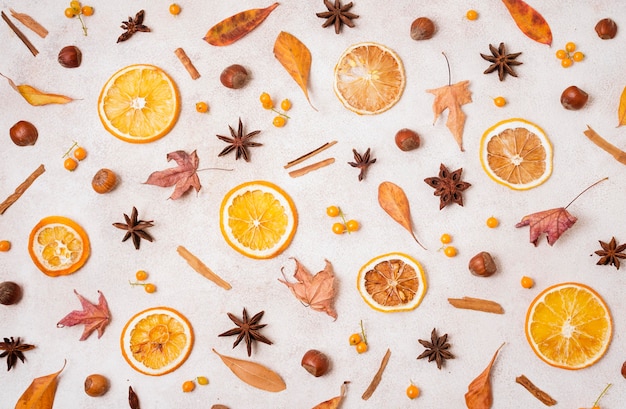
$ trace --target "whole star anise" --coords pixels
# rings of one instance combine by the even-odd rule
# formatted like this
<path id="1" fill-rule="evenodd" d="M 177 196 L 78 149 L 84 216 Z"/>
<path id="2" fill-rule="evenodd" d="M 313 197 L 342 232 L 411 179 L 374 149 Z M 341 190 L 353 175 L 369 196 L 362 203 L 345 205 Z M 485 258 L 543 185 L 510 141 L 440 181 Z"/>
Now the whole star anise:
<path id="1" fill-rule="evenodd" d="M 262 146 L 262 144 L 260 143 L 250 141 L 251 138 L 262 132 L 258 130 L 244 135 L 241 117 L 239 120 L 237 134 L 229 124 L 229 129 L 232 137 L 217 135 L 218 139 L 228 143 L 229 145 L 218 154 L 218 157 L 224 156 L 234 150 L 236 151 L 235 159 L 237 160 L 242 156 L 246 162 L 250 162 L 248 148 Z"/>
<path id="2" fill-rule="evenodd" d="M 622 252 L 626 249 L 626 243 L 622 244 L 618 246 L 615 237 L 611 237 L 613 238 L 607 243 L 600 241 L 599 242 L 602 248 L 602 250 L 595 251 L 595 254 L 601 256 L 600 260 L 597 263 L 597 265 L 614 265 L 618 271 L 620 267 L 620 259 L 626 259 L 626 254 Z"/>
<path id="3" fill-rule="evenodd" d="M 126 31 L 121 35 L 117 38 L 117 43 L 125 41 L 129 39 L 134 34 L 137 32 L 149 32 L 152 30 L 143 24 L 145 14 L 145 10 L 140 10 L 135 16 L 134 18 L 130 16 L 128 17 L 128 21 L 123 21 L 120 27 Z"/>
<path id="4" fill-rule="evenodd" d="M 440 197 L 440 210 L 450 203 L 456 203 L 461 206 L 463 206 L 463 199 L 462 192 L 471 186 L 471 184 L 466 182 L 461 181 L 462 167 L 451 173 L 444 164 L 440 164 L 440 171 L 438 177 L 432 177 L 424 179 L 426 183 L 435 189 L 434 195 Z"/>
<path id="5" fill-rule="evenodd" d="M 139 250 L 141 239 L 147 240 L 151 242 L 155 239 L 145 230 L 148 228 L 154 226 L 152 221 L 138 220 L 138 212 L 135 206 L 133 207 L 130 218 L 127 214 L 124 213 L 125 223 L 112 223 L 116 228 L 128 231 L 127 232 L 122 240 L 122 243 L 132 237 L 132 241 L 134 245 L 135 249 Z"/>
<path id="6" fill-rule="evenodd" d="M 238 318 L 231 313 L 227 313 L 228 317 L 235 323 L 236 327 L 217 336 L 229 336 L 238 335 L 233 345 L 233 349 L 244 339 L 246 343 L 248 356 L 251 356 L 252 342 L 259 341 L 271 345 L 272 341 L 260 334 L 259 330 L 265 327 L 268 324 L 259 324 L 264 314 L 264 310 L 256 314 L 251 318 L 249 318 L 246 308 L 244 308 L 242 319 Z"/>
<path id="7" fill-rule="evenodd" d="M 484 74 L 488 74 L 497 70 L 500 82 L 504 80 L 507 74 L 516 77 L 518 77 L 512 67 L 523 64 L 523 63 L 515 60 L 522 52 L 507 54 L 504 43 L 500 43 L 498 48 L 496 49 L 493 45 L 489 44 L 489 48 L 492 54 L 491 56 L 484 54 L 480 54 L 482 58 L 492 63 L 484 72 Z"/>
<path id="8" fill-rule="evenodd" d="M 324 28 L 334 25 L 336 35 L 341 33 L 342 24 L 352 28 L 355 26 L 352 20 L 357 19 L 359 16 L 348 11 L 354 6 L 352 2 L 346 4 L 342 6 L 340 0 L 335 0 L 334 5 L 328 0 L 324 0 L 324 3 L 328 10 L 329 11 L 316 13 L 317 17 L 326 19 L 322 26 Z"/>
<path id="9" fill-rule="evenodd" d="M 438 336 L 435 327 L 431 333 L 431 340 L 429 341 L 420 339 L 417 341 L 427 349 L 419 355 L 416 359 L 428 358 L 428 362 L 435 360 L 438 368 L 440 370 L 445 360 L 450 359 L 454 359 L 454 355 L 449 351 L 450 345 L 447 341 L 448 335 Z"/>
<path id="10" fill-rule="evenodd" d="M 370 165 L 376 162 L 376 158 L 371 158 L 370 149 L 369 147 L 363 155 L 359 154 L 354 148 L 353 153 L 355 162 L 347 162 L 350 166 L 361 169 L 358 176 L 358 180 L 362 181 L 365 177 L 366 172 Z"/>
<path id="11" fill-rule="evenodd" d="M 0 358 L 6 357 L 7 363 L 7 371 L 10 371 L 16 364 L 18 359 L 23 363 L 25 359 L 24 352 L 34 349 L 36 347 L 33 345 L 20 343 L 22 342 L 19 336 L 16 341 L 13 337 L 9 338 L 4 338 L 4 342 L 0 342 L 0 350 L 3 350 L 5 352 L 0 353 Z"/>

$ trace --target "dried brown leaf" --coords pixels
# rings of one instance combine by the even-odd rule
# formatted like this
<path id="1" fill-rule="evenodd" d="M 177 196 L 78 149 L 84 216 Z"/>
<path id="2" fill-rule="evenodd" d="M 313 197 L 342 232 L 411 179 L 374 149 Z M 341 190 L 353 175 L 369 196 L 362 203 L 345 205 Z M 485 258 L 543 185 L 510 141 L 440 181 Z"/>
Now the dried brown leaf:
<path id="1" fill-rule="evenodd" d="M 530 242 L 537 246 L 540 237 L 542 233 L 546 233 L 548 244 L 552 246 L 564 232 L 574 225 L 577 220 L 577 218 L 569 213 L 564 207 L 537 212 L 526 216 L 514 227 L 518 227 L 530 226 Z"/>
<path id="2" fill-rule="evenodd" d="M 132 386 L 129 386 L 129 390 L 128 397 L 129 405 L 131 409 L 140 409 L 140 407 L 139 400 L 137 395 L 133 389 Z"/>
<path id="3" fill-rule="evenodd" d="M 406 194 L 399 186 L 391 182 L 386 181 L 381 183 L 378 190 L 378 200 L 381 207 L 389 216 L 411 233 L 412 237 L 422 248 L 426 249 L 419 241 L 415 235 L 412 226 L 410 207 Z"/>
<path id="4" fill-rule="evenodd" d="M 9 78 L 0 73 L 1 76 L 7 79 L 12 88 L 22 95 L 25 100 L 30 104 L 34 106 L 38 106 L 50 104 L 65 104 L 73 101 L 74 99 L 63 95 L 55 94 L 45 93 L 29 85 L 17 85 Z"/>
<path id="5" fill-rule="evenodd" d="M 390 358 L 391 352 L 388 348 L 382 360 L 379 368 L 367 389 L 363 394 L 362 397 L 363 400 L 368 400 L 373 394 L 377 388 L 379 384 L 382 379 L 382 376 Z"/>
<path id="6" fill-rule="evenodd" d="M 468 391 L 465 395 L 465 399 L 468 409 L 487 409 L 491 408 L 493 402 L 491 382 L 490 381 L 490 372 L 500 350 L 504 344 L 502 344 L 496 351 L 489 364 L 481 374 L 472 381 L 468 387 Z"/>
<path id="7" fill-rule="evenodd" d="M 342 384 L 340 395 L 329 400 L 323 402 L 319 404 L 311 409 L 338 409 L 345 395 L 346 391 L 346 385 L 350 382 L 346 381 Z"/>
<path id="8" fill-rule="evenodd" d="M 313 109 L 317 110 L 311 103 L 308 93 L 308 85 L 311 63 L 311 54 L 308 48 L 298 39 L 289 33 L 282 31 L 279 34 L 275 42 L 273 51 L 276 59 L 278 60 L 301 88 L 307 100 Z"/>
<path id="9" fill-rule="evenodd" d="M 103 335 L 105 327 L 110 323 L 110 315 L 107 302 L 103 294 L 99 291 L 99 299 L 97 305 L 90 302 L 74 290 L 81 303 L 83 311 L 75 310 L 67 315 L 57 323 L 57 327 L 61 328 L 65 326 L 72 326 L 80 324 L 84 324 L 84 330 L 82 335 L 80 341 L 87 339 L 93 331 L 98 330 L 98 339 Z"/>
<path id="10" fill-rule="evenodd" d="M 34 379 L 30 385 L 21 396 L 16 404 L 15 409 L 52 409 L 58 382 L 58 375 L 62 372 L 65 367 L 65 362 L 63 366 L 58 372 Z"/>
<path id="11" fill-rule="evenodd" d="M 238 13 L 223 20 L 210 28 L 204 38 L 209 44 L 216 46 L 224 46 L 232 44 L 246 35 L 260 25 L 279 4 L 277 2 L 265 8 L 251 9 Z"/>
<path id="12" fill-rule="evenodd" d="M 217 354 L 228 368 L 240 379 L 247 384 L 256 388 L 271 392 L 279 392 L 286 389 L 286 385 L 282 378 L 277 373 L 262 365 L 251 361 L 244 360 L 222 355 L 213 348 L 213 352 Z"/>
<path id="13" fill-rule="evenodd" d="M 202 188 L 197 174 L 197 170 L 199 163 L 199 159 L 195 150 L 189 155 L 183 150 L 167 153 L 167 161 L 174 160 L 179 166 L 165 170 L 153 172 L 145 183 L 162 187 L 169 187 L 175 185 L 174 191 L 169 199 L 175 200 L 179 198 L 190 189 L 194 188 L 197 192 Z"/>
<path id="14" fill-rule="evenodd" d="M 333 306 L 335 293 L 334 282 L 334 275 L 331 263 L 327 259 L 325 269 L 313 275 L 295 258 L 296 266 L 296 270 L 293 277 L 297 279 L 297 283 L 288 282 L 285 276 L 285 280 L 278 279 L 280 282 L 288 286 L 294 296 L 303 303 L 315 310 L 325 312 L 336 320 L 337 314 Z M 282 270 L 284 277 L 284 271 Z"/>
<path id="15" fill-rule="evenodd" d="M 463 132 L 466 118 L 461 106 L 472 102 L 471 93 L 468 87 L 470 82 L 467 80 L 454 84 L 441 87 L 440 88 L 427 90 L 431 94 L 435 95 L 435 99 L 433 103 L 433 109 L 435 116 L 435 123 L 440 116 L 447 108 L 448 112 L 448 118 L 445 124 L 456 140 L 461 151 L 464 151 L 462 144 L 463 140 Z"/>

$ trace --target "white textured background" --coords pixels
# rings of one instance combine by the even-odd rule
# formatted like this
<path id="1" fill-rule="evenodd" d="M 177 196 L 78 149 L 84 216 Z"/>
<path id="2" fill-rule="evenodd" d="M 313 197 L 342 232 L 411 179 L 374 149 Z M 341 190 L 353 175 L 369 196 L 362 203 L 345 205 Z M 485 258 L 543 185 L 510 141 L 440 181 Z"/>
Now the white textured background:
<path id="1" fill-rule="evenodd" d="M 140 397 L 142 408 L 199 408 L 220 402 L 232 408 L 309 408 L 338 394 L 342 381 L 351 380 L 343 408 L 463 408 L 467 385 L 485 368 L 499 344 L 506 343 L 492 371 L 494 408 L 527 408 L 544 406 L 513 380 L 523 373 L 555 398 L 560 408 L 589 407 L 608 382 L 615 385 L 602 401 L 603 409 L 622 407 L 626 384 L 619 371 L 626 357 L 624 271 L 597 265 L 598 240 L 624 240 L 624 167 L 583 136 L 587 124 L 616 145 L 626 148 L 624 129 L 616 129 L 618 100 L 626 82 L 623 4 L 615 1 L 532 1 L 553 28 L 553 47 L 538 44 L 521 34 L 501 1 L 356 1 L 352 11 L 361 16 L 338 36 L 314 14 L 325 9 L 321 1 L 283 1 L 260 27 L 235 44 L 218 49 L 201 40 L 209 28 L 222 19 L 246 9 L 268 6 L 271 2 L 181 0 L 182 14 L 171 17 L 166 1 L 94 1 L 95 15 L 85 18 L 90 34 L 84 38 L 79 22 L 63 17 L 67 1 L 0 1 L 7 15 L 9 7 L 33 16 L 51 31 L 45 40 L 22 28 L 41 53 L 35 59 L 4 22 L 0 22 L 0 72 L 16 81 L 78 99 L 67 105 L 32 107 L 0 79 L 0 200 L 9 195 L 41 162 L 48 169 L 0 219 L 0 237 L 14 243 L 11 252 L 0 254 L 0 281 L 13 280 L 23 285 L 24 298 L 18 305 L 0 308 L 0 337 L 19 336 L 38 347 L 10 372 L 0 370 L 0 408 L 11 408 L 33 378 L 57 371 L 68 360 L 60 379 L 54 408 L 127 408 L 127 388 L 131 384 Z M 579 281 L 595 288 L 610 306 L 614 320 L 614 339 L 605 357 L 590 368 L 574 372 L 550 367 L 536 357 L 525 339 L 523 325 L 528 304 L 543 288 L 564 281 Z M 181 116 L 171 133 L 157 142 L 141 146 L 123 143 L 104 131 L 95 106 L 102 85 L 116 70 L 135 62 L 160 65 L 179 85 L 182 102 Z M 290 248 L 273 260 L 257 261 L 240 256 L 227 245 L 219 232 L 218 211 L 222 196 L 235 185 L 258 177 L 282 186 L 296 202 L 301 222 Z M 477 149 L 482 132 L 497 121 L 520 116 L 541 126 L 554 144 L 554 172 L 543 186 L 519 193 L 493 183 L 481 169 Z M 345 109 L 332 92 L 333 67 L 345 48 L 360 41 L 377 41 L 395 50 L 405 64 L 407 83 L 401 101 L 389 111 L 378 116 L 360 117 Z M 188 361 L 175 372 L 159 378 L 141 375 L 128 366 L 120 354 L 119 337 L 126 320 L 141 309 L 161 305 L 174 307 L 190 318 L 197 340 Z M 415 256 L 425 268 L 430 288 L 420 307 L 411 313 L 383 314 L 368 308 L 354 287 L 359 267 L 373 257 L 394 250 Z M 88 231 L 93 253 L 84 267 L 74 275 L 53 279 L 39 272 L 28 257 L 27 242 L 31 228 L 43 217 L 57 214 L 73 218 Z M 233 326 L 225 312 L 240 314 L 244 306 L 251 314 L 265 309 L 265 334 L 275 345 L 256 344 L 252 359 L 279 372 L 288 388 L 277 395 L 254 389 L 237 379 L 210 349 L 247 360 L 244 347 L 231 350 L 233 339 L 216 336 Z M 330 259 L 337 275 L 337 320 L 303 307 L 276 278 L 292 272 L 294 256 L 315 273 Z M 167 200 L 172 190 L 142 184 L 151 172 L 167 168 L 166 153 L 180 149 L 198 152 L 201 167 L 235 168 L 233 172 L 202 171 L 202 190 L 175 201 Z M 445 125 L 446 113 L 433 127 L 432 96 L 424 90 L 447 85 L 448 75 L 442 50 L 450 60 L 453 82 L 469 79 L 474 103 L 466 105 L 465 152 L 460 152 Z M 528 242 L 528 230 L 513 227 L 526 214 L 567 204 L 582 189 L 607 175 L 610 179 L 587 193 L 568 209 L 579 221 L 551 248 L 542 237 L 537 249 Z M 282 29 L 298 37 L 312 51 L 310 97 L 318 112 L 311 109 L 299 88 L 273 56 L 273 42 Z M 56 321 L 80 306 L 73 289 L 95 302 L 100 289 L 109 301 L 112 319 L 102 338 L 78 342 L 83 327 L 57 329 Z M 416 233 L 430 251 L 423 250 L 379 208 L 376 197 L 378 184 L 388 179 L 404 188 L 410 200 Z M 437 174 L 440 163 L 463 170 L 463 179 L 473 185 L 464 193 L 464 208 L 452 204 L 439 212 L 439 200 L 423 179 Z M 261 129 L 249 163 L 216 156 L 225 145 L 216 138 L 241 117 L 248 131 Z M 510 52 L 522 52 L 516 77 L 499 82 L 496 74 L 482 75 L 489 64 L 478 56 L 503 41 Z M 143 242 L 139 252 L 113 226 L 136 205 L 142 219 L 155 220 L 154 243 Z M 332 139 L 340 143 L 313 160 L 334 156 L 336 164 L 293 180 L 282 165 Z M 424 350 L 416 340 L 428 338 L 433 327 L 448 335 L 456 358 L 439 371 L 434 363 L 414 359 Z M 182 244 L 234 286 L 228 293 L 194 272 L 175 251 Z M 286 128 L 273 128 L 271 113 L 262 109 L 258 97 L 262 91 L 294 101 Z M 500 301 L 507 313 L 496 315 L 453 309 L 445 299 L 465 295 Z M 360 232 L 351 235 L 335 236 L 324 208 L 333 203 L 363 224 Z M 332 372 L 315 379 L 300 367 L 300 357 L 310 348 L 318 348 L 332 357 Z M 466 265 L 472 255 L 484 250 L 494 254 L 500 272 L 486 280 L 469 275 Z M 30 120 L 41 133 L 35 147 L 17 147 L 11 143 L 7 131 L 17 120 Z M 236 62 L 251 70 L 251 82 L 242 90 L 228 90 L 219 83 L 221 69 Z M 111 194 L 98 195 L 90 188 L 91 177 L 101 166 L 115 169 L 122 182 Z M 117 45 L 121 21 L 145 8 L 145 24 L 153 29 Z M 577 85 L 591 94 L 588 105 L 579 112 L 564 111 L 558 100 L 568 85 Z M 111 391 L 102 398 L 90 398 L 82 392 L 84 377 L 97 372 L 111 378 Z M 439 28 L 433 39 L 417 43 L 409 37 L 410 23 L 419 16 L 429 16 Z M 422 134 L 422 148 L 405 154 L 392 142 L 396 131 L 406 126 Z M 358 171 L 348 166 L 354 148 L 361 152 L 370 147 L 377 160 L 362 183 L 357 181 Z M 88 156 L 72 174 L 63 169 L 61 156 L 75 139 L 88 150 Z M 71 71 L 56 62 L 58 50 L 73 43 L 83 51 L 83 66 Z M 360 399 L 388 347 L 393 352 L 380 386 L 368 402 Z M 573 40 L 587 59 L 563 70 L 554 53 Z M 357 331 L 360 319 L 366 326 L 371 351 L 360 356 L 347 344 L 348 335 Z M 621 28 L 615 40 L 601 41 L 593 31 L 596 21 L 611 16 Z M 138 268 L 148 271 L 159 291 L 151 295 L 127 284 Z M 172 51 L 182 46 L 203 76 L 193 82 Z M 442 233 L 452 233 L 459 255 L 451 260 L 436 250 Z M 211 384 L 184 395 L 179 388 L 184 380 L 207 375 Z M 423 394 L 410 402 L 403 393 L 412 378 Z M 527 291 L 518 284 L 522 274 L 534 277 L 537 286 Z M 194 104 L 203 99 L 211 106 L 207 115 L 196 114 Z M 488 229 L 484 223 L 491 214 L 502 220 L 499 229 Z M 509 100 L 506 108 L 496 108 L 491 100 L 500 94 Z M 469 7 L 479 10 L 479 20 L 471 22 L 464 17 Z"/>

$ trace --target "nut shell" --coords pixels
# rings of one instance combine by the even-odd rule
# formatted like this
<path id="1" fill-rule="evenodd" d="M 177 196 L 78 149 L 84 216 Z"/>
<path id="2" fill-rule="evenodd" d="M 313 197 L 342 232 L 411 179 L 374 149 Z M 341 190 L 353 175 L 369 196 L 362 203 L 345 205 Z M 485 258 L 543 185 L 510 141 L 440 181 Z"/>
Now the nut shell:
<path id="1" fill-rule="evenodd" d="M 330 361 L 328 357 L 323 353 L 317 350 L 313 349 L 306 352 L 302 358 L 301 365 L 310 373 L 315 377 L 319 377 L 327 373 L 329 369 L 330 365 Z"/>
<path id="2" fill-rule="evenodd" d="M 242 66 L 238 64 L 235 64 L 228 67 L 223 70 L 220 76 L 220 80 L 223 85 L 228 88 L 234 89 L 238 89 L 242 88 L 246 84 L 248 77 L 248 73 L 246 69 Z"/>
<path id="3" fill-rule="evenodd" d="M 107 378 L 102 375 L 98 374 L 91 374 L 85 379 L 84 386 L 85 393 L 90 396 L 94 397 L 98 397 L 103 395 L 108 392 L 109 388 L 109 382 Z"/>
<path id="4" fill-rule="evenodd" d="M 483 251 L 474 256 L 470 261 L 468 267 L 471 273 L 476 276 L 484 277 L 488 277 L 492 275 L 497 272 L 497 267 L 490 253 Z"/>
<path id="5" fill-rule="evenodd" d="M 103 168 L 98 171 L 94 176 L 92 180 L 92 187 L 97 193 L 102 194 L 112 191 L 115 187 L 117 183 L 117 178 L 116 174 L 111 169 Z"/>
<path id="6" fill-rule="evenodd" d="M 7 281 L 0 283 L 0 304 L 7 305 L 12 305 L 17 303 L 21 300 L 22 296 L 22 290 L 20 286 L 16 283 L 11 281 Z"/>
<path id="7" fill-rule="evenodd" d="M 398 131 L 395 136 L 395 142 L 399 149 L 403 151 L 410 151 L 416 149 L 420 146 L 420 138 L 418 134 L 412 130 L 405 128 Z"/>
<path id="8" fill-rule="evenodd" d="M 426 40 L 432 38 L 436 30 L 435 26 L 432 20 L 426 17 L 419 17 L 411 23 L 410 35 L 412 39 L 418 41 L 422 40 Z"/>
<path id="9" fill-rule="evenodd" d="M 78 47 L 74 46 L 66 46 L 60 50 L 58 56 L 58 60 L 59 64 L 66 68 L 76 68 L 80 66 L 82 61 L 82 53 Z"/>
<path id="10" fill-rule="evenodd" d="M 38 138 L 38 131 L 36 127 L 31 123 L 27 121 L 21 120 L 16 123 L 11 127 L 9 132 L 11 140 L 18 146 L 23 146 L 34 145 Z"/>
<path id="11" fill-rule="evenodd" d="M 570 110 L 578 110 L 582 108 L 586 105 L 589 96 L 587 93 L 576 86 L 570 86 L 563 91 L 560 101 L 564 108 Z"/>
<path id="12" fill-rule="evenodd" d="M 616 36 L 617 32 L 617 25 L 613 19 L 606 18 L 601 20 L 596 24 L 595 29 L 596 32 L 599 37 L 604 40 L 608 39 L 612 39 Z"/>

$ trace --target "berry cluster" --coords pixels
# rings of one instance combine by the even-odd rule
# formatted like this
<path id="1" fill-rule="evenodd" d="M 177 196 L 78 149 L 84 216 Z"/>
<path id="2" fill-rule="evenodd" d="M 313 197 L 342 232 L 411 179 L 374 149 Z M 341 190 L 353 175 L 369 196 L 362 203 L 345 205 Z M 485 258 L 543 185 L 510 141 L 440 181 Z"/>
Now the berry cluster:
<path id="1" fill-rule="evenodd" d="M 283 127 L 286 123 L 287 119 L 291 118 L 285 114 L 285 111 L 288 111 L 292 105 L 290 99 L 283 99 L 280 104 L 280 106 L 283 111 L 283 113 L 275 109 L 273 101 L 271 97 L 267 92 L 263 92 L 260 96 L 259 99 L 264 109 L 272 110 L 272 111 L 278 114 L 273 120 L 273 125 L 276 127 Z"/>
<path id="2" fill-rule="evenodd" d="M 143 286 L 145 291 L 150 294 L 156 292 L 156 285 L 155 285 L 151 283 L 145 283 L 141 282 L 147 280 L 148 276 L 147 272 L 143 270 L 138 270 L 135 275 L 137 282 L 130 282 L 130 279 L 129 281 L 130 285 L 134 286 L 137 285 Z"/>
<path id="3" fill-rule="evenodd" d="M 444 233 L 440 238 L 440 240 L 443 245 L 443 247 L 439 250 L 443 249 L 444 254 L 448 257 L 454 257 L 457 255 L 457 251 L 456 247 L 452 246 L 447 246 L 448 243 L 449 245 L 452 241 L 452 237 L 449 233 Z"/>
<path id="4" fill-rule="evenodd" d="M 331 217 L 335 217 L 339 216 L 342 218 L 342 222 L 337 222 L 332 225 L 332 231 L 336 234 L 351 233 L 356 231 L 361 227 L 358 221 L 351 219 L 346 221 L 344 214 L 338 206 L 329 206 L 326 210 L 327 215 Z"/>
<path id="5" fill-rule="evenodd" d="M 568 68 L 572 66 L 574 62 L 578 62 L 582 61 L 585 57 L 583 53 L 579 51 L 576 51 L 577 46 L 574 42 L 569 42 L 565 44 L 565 49 L 560 49 L 556 51 L 556 56 L 561 62 L 562 68 Z"/>
<path id="6" fill-rule="evenodd" d="M 349 340 L 349 344 L 355 347 L 357 353 L 362 354 L 368 350 L 368 345 L 366 337 L 362 320 L 360 322 L 361 332 L 350 335 Z"/>
<path id="7" fill-rule="evenodd" d="M 64 168 L 70 171 L 74 171 L 78 165 L 78 161 L 81 161 L 85 159 L 87 155 L 87 151 L 83 147 L 79 146 L 77 142 L 74 141 L 73 145 L 69 148 L 63 156 L 63 158 L 66 158 L 64 162 Z"/>
<path id="8" fill-rule="evenodd" d="M 182 391 L 185 392 L 190 392 L 194 390 L 195 388 L 195 381 L 200 385 L 208 385 L 209 381 L 207 377 L 203 376 L 199 376 L 194 380 L 188 380 L 183 382 L 182 387 Z"/>
<path id="9" fill-rule="evenodd" d="M 92 16 L 94 13 L 94 8 L 91 6 L 82 6 L 79 1 L 71 1 L 68 8 L 65 9 L 64 13 L 67 18 L 71 18 L 78 17 L 81 23 L 83 30 L 85 36 L 87 36 L 87 28 L 81 16 Z"/>

